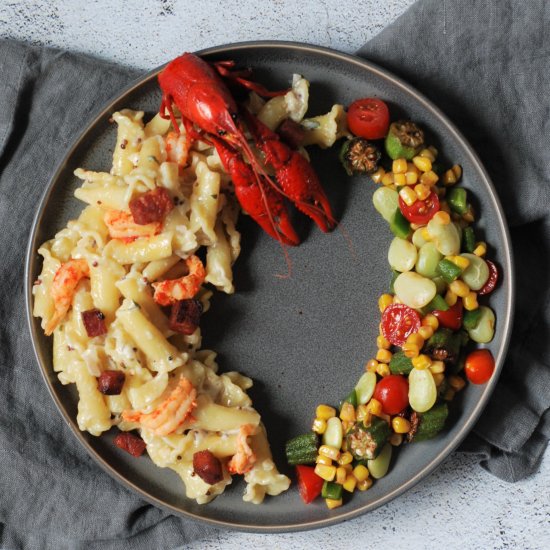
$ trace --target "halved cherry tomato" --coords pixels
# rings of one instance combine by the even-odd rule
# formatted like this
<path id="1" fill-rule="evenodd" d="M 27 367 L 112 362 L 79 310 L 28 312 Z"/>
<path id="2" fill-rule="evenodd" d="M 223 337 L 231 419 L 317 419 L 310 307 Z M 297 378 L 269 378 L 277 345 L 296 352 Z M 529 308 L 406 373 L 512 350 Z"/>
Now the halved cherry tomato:
<path id="1" fill-rule="evenodd" d="M 487 281 L 483 287 L 478 291 L 478 295 L 483 295 L 488 294 L 493 291 L 498 281 L 498 274 L 499 276 L 498 270 L 496 266 L 493 262 L 489 260 L 485 260 L 488 266 L 489 270 L 489 277 Z"/>
<path id="2" fill-rule="evenodd" d="M 382 403 L 382 409 L 385 414 L 392 415 L 400 413 L 409 403 L 408 398 L 409 385 L 407 380 L 401 375 L 388 375 L 380 380 L 375 387 L 374 398 Z"/>
<path id="3" fill-rule="evenodd" d="M 299 493 L 302 499 L 306 504 L 310 503 L 321 494 L 324 480 L 314 472 L 314 467 L 303 465 L 297 465 L 296 470 Z"/>
<path id="4" fill-rule="evenodd" d="M 404 304 L 391 304 L 384 310 L 381 321 L 382 327 L 382 335 L 392 344 L 398 346 L 404 344 L 408 336 L 413 333 L 418 331 L 421 325 L 421 320 L 419 314 L 412 308 Z"/>
<path id="5" fill-rule="evenodd" d="M 467 377 L 470 382 L 474 384 L 485 384 L 491 377 L 495 368 L 495 361 L 490 351 L 486 349 L 480 349 L 472 352 L 466 357 L 464 369 Z"/>
<path id="6" fill-rule="evenodd" d="M 355 135 L 367 139 L 381 139 L 385 137 L 388 131 L 390 118 L 388 107 L 382 100 L 375 98 L 365 98 L 354 101 L 349 107 L 347 114 L 347 122 L 349 130 Z"/>
<path id="7" fill-rule="evenodd" d="M 440 205 L 438 197 L 436 193 L 433 190 L 426 199 L 422 200 L 418 199 L 410 206 L 407 205 L 399 195 L 399 207 L 403 215 L 409 222 L 422 225 L 427 224 L 434 214 L 440 210 Z"/>
<path id="8" fill-rule="evenodd" d="M 458 300 L 454 306 L 450 307 L 445 311 L 439 310 L 435 310 L 431 313 L 438 318 L 440 326 L 447 328 L 451 330 L 455 331 L 460 329 L 462 325 L 463 311 L 463 304 L 461 300 Z"/>

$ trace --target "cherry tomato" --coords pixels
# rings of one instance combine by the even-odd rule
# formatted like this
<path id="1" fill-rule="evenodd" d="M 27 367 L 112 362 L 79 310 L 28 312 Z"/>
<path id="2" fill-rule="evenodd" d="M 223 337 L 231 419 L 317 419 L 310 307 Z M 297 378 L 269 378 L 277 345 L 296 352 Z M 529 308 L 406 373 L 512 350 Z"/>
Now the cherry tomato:
<path id="1" fill-rule="evenodd" d="M 461 300 L 459 300 L 451 307 L 446 311 L 440 310 L 433 310 L 433 315 L 437 317 L 440 325 L 451 330 L 455 331 L 460 329 L 462 325 L 463 313 L 463 305 Z"/>
<path id="2" fill-rule="evenodd" d="M 498 277 L 499 275 L 498 270 L 496 266 L 493 262 L 489 260 L 485 260 L 488 266 L 489 270 L 489 277 L 487 281 L 483 287 L 478 291 L 478 295 L 483 295 L 488 294 L 493 291 L 498 281 Z"/>
<path id="3" fill-rule="evenodd" d="M 321 494 L 324 480 L 314 472 L 314 468 L 310 466 L 298 465 L 296 469 L 299 493 L 303 501 L 307 504 L 312 502 L 315 498 Z"/>
<path id="4" fill-rule="evenodd" d="M 382 100 L 375 98 L 365 98 L 354 101 L 349 107 L 347 114 L 347 121 L 349 130 L 355 135 L 367 139 L 381 139 L 385 137 L 388 131 L 390 118 L 388 107 Z"/>
<path id="5" fill-rule="evenodd" d="M 491 377 L 495 368 L 495 361 L 490 351 L 486 349 L 482 349 L 471 352 L 466 358 L 464 367 L 466 375 L 469 381 L 474 384 L 485 384 Z"/>
<path id="6" fill-rule="evenodd" d="M 382 335 L 392 344 L 398 346 L 403 345 L 410 334 L 417 332 L 421 325 L 421 320 L 419 314 L 412 308 L 404 304 L 390 304 L 384 311 L 382 318 Z"/>
<path id="7" fill-rule="evenodd" d="M 390 375 L 381 379 L 375 387 L 374 398 L 382 403 L 382 409 L 385 414 L 392 415 L 400 413 L 409 403 L 408 398 L 409 385 L 407 380 L 401 375 Z"/>
<path id="8" fill-rule="evenodd" d="M 399 206 L 403 215 L 409 222 L 422 225 L 427 224 L 434 214 L 440 210 L 440 205 L 438 197 L 436 193 L 433 190 L 426 199 L 422 200 L 418 199 L 410 206 L 407 205 L 399 195 Z"/>

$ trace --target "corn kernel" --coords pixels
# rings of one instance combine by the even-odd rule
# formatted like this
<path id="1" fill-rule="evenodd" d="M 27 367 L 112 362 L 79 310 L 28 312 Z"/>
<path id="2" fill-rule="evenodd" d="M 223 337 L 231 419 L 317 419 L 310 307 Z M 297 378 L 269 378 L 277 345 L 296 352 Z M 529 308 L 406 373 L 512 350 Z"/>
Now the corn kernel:
<path id="1" fill-rule="evenodd" d="M 379 363 L 376 370 L 376 373 L 382 377 L 390 376 L 391 372 L 391 371 L 388 365 L 388 364 L 383 363 Z"/>
<path id="2" fill-rule="evenodd" d="M 342 420 L 342 425 L 343 433 L 347 433 L 347 431 L 353 427 L 354 423 L 354 421 L 344 420 Z"/>
<path id="3" fill-rule="evenodd" d="M 355 408 L 352 404 L 348 402 L 344 402 L 342 405 L 339 416 L 342 421 L 349 422 L 354 422 L 356 418 Z"/>
<path id="4" fill-rule="evenodd" d="M 378 366 L 378 361 L 375 360 L 375 359 L 371 359 L 366 363 L 365 368 L 365 370 L 368 372 L 376 372 L 376 370 Z"/>
<path id="5" fill-rule="evenodd" d="M 399 299 L 396 294 L 393 298 L 393 302 L 391 303 L 395 304 L 399 304 L 402 303 L 400 299 Z"/>
<path id="6" fill-rule="evenodd" d="M 419 200 L 424 200 L 429 196 L 431 192 L 430 187 L 422 183 L 418 183 L 420 184 L 415 185 L 414 190 Z"/>
<path id="7" fill-rule="evenodd" d="M 404 158 L 400 158 L 395 160 L 394 160 L 392 164 L 392 171 L 396 174 L 404 174 L 407 170 L 407 160 Z"/>
<path id="8" fill-rule="evenodd" d="M 343 485 L 344 490 L 349 491 L 347 492 L 353 493 L 356 487 L 357 481 L 353 475 L 348 475 Z"/>
<path id="9" fill-rule="evenodd" d="M 475 292 L 471 291 L 466 297 L 463 297 L 463 304 L 464 308 L 468 311 L 472 311 L 477 309 L 479 306 L 477 299 L 477 295 Z"/>
<path id="10" fill-rule="evenodd" d="M 337 461 L 340 466 L 344 466 L 351 463 L 353 461 L 353 457 L 350 452 L 344 452 L 342 453 L 341 453 Z"/>
<path id="11" fill-rule="evenodd" d="M 455 391 L 455 390 L 449 387 L 445 392 L 443 395 L 443 399 L 446 401 L 451 401 L 454 397 L 456 392 Z"/>
<path id="12" fill-rule="evenodd" d="M 419 370 L 424 370 L 430 367 L 432 363 L 431 359 L 428 355 L 422 354 L 421 354 L 416 357 L 412 358 L 412 361 L 413 367 Z"/>
<path id="13" fill-rule="evenodd" d="M 394 176 L 392 172 L 388 172 L 383 175 L 381 179 L 381 183 L 385 186 L 389 186 L 393 184 L 394 182 Z"/>
<path id="14" fill-rule="evenodd" d="M 402 434 L 410 432 L 411 424 L 407 419 L 397 416 L 392 419 L 391 424 L 392 428 L 395 433 Z"/>
<path id="15" fill-rule="evenodd" d="M 451 307 L 455 305 L 457 301 L 457 295 L 449 289 L 446 293 L 445 298 L 445 302 Z"/>
<path id="16" fill-rule="evenodd" d="M 430 187 L 434 186 L 438 181 L 439 180 L 439 176 L 432 170 L 429 171 L 424 173 L 420 176 L 420 183 Z"/>
<path id="17" fill-rule="evenodd" d="M 436 223 L 440 225 L 447 225 L 451 222 L 450 215 L 446 212 L 441 210 L 437 212 L 436 212 L 432 218 L 432 220 Z"/>
<path id="18" fill-rule="evenodd" d="M 381 183 L 381 181 L 386 172 L 385 171 L 382 167 L 380 167 L 372 174 L 371 175 L 371 179 L 372 179 L 374 183 Z"/>
<path id="19" fill-rule="evenodd" d="M 399 446 L 402 444 L 403 440 L 403 434 L 393 432 L 389 438 L 389 443 L 393 446 Z"/>
<path id="20" fill-rule="evenodd" d="M 481 257 L 482 257 L 486 254 L 487 248 L 487 247 L 486 243 L 482 242 L 477 242 L 475 248 L 473 252 L 476 256 Z"/>
<path id="21" fill-rule="evenodd" d="M 364 405 L 359 405 L 356 410 L 356 419 L 358 422 L 362 422 L 366 424 L 370 422 L 370 413 L 368 408 L 366 404 L 362 404 Z"/>
<path id="22" fill-rule="evenodd" d="M 420 334 L 416 333 L 412 333 L 407 337 L 406 341 L 407 343 L 416 344 L 421 348 L 424 344 L 424 339 Z"/>
<path id="23" fill-rule="evenodd" d="M 329 445 L 321 445 L 318 451 L 319 455 L 321 455 L 329 458 L 332 460 L 338 460 L 338 459 L 340 455 L 340 450 L 335 447 L 333 447 Z"/>
<path id="24" fill-rule="evenodd" d="M 326 498 L 325 500 L 326 504 L 329 509 L 333 509 L 342 506 L 343 500 L 341 499 L 332 499 Z"/>
<path id="25" fill-rule="evenodd" d="M 430 313 L 423 317 L 422 322 L 422 326 L 430 327 L 435 331 L 438 329 L 439 325 L 439 321 L 436 316 Z"/>
<path id="26" fill-rule="evenodd" d="M 326 430 L 327 424 L 325 419 L 319 418 L 315 418 L 312 425 L 312 429 L 315 433 L 319 434 L 323 434 Z"/>
<path id="27" fill-rule="evenodd" d="M 348 446 L 347 439 L 345 438 L 343 438 L 341 446 L 341 450 L 342 452 L 346 452 L 348 450 Z"/>
<path id="28" fill-rule="evenodd" d="M 385 293 L 381 295 L 378 301 L 378 304 L 380 312 L 383 313 L 386 308 L 393 303 L 393 296 L 390 294 Z"/>
<path id="29" fill-rule="evenodd" d="M 405 342 L 402 347 L 402 350 L 405 356 L 412 359 L 413 358 L 418 356 L 420 352 L 420 348 L 417 344 L 409 343 Z"/>
<path id="30" fill-rule="evenodd" d="M 397 186 L 405 186 L 406 184 L 406 177 L 404 173 L 402 174 L 394 174 L 394 184 Z"/>
<path id="31" fill-rule="evenodd" d="M 317 455 L 316 460 L 315 459 L 316 464 L 322 464 L 327 466 L 331 466 L 332 464 L 332 459 L 329 458 L 323 455 Z"/>
<path id="32" fill-rule="evenodd" d="M 367 467 L 361 464 L 358 464 L 353 470 L 353 474 L 356 480 L 359 482 L 366 480 L 369 476 L 369 472 Z"/>
<path id="33" fill-rule="evenodd" d="M 351 463 L 347 464 L 342 465 L 342 466 L 346 471 L 348 475 L 351 475 L 353 470 L 353 464 Z"/>
<path id="34" fill-rule="evenodd" d="M 431 145 L 428 148 L 428 149 L 432 154 L 434 156 L 434 160 L 437 158 L 438 154 L 438 150 L 435 146 Z"/>
<path id="35" fill-rule="evenodd" d="M 442 361 L 432 361 L 431 365 L 430 365 L 429 369 L 432 373 L 433 374 L 440 374 L 445 372 L 445 363 Z"/>
<path id="36" fill-rule="evenodd" d="M 453 375 L 448 378 L 449 385 L 456 391 L 460 391 L 465 387 L 466 383 L 464 379 L 459 376 L 455 375 Z"/>
<path id="37" fill-rule="evenodd" d="M 381 363 L 388 363 L 390 362 L 392 358 L 392 354 L 389 350 L 383 349 L 378 349 L 376 356 L 376 360 Z"/>
<path id="38" fill-rule="evenodd" d="M 335 477 L 336 473 L 336 467 L 332 465 L 326 465 L 319 462 L 315 467 L 314 471 L 318 476 L 327 481 L 333 481 Z"/>
<path id="39" fill-rule="evenodd" d="M 375 399 L 376 398 L 371 398 L 367 406 L 370 413 L 376 416 L 382 414 L 382 407 L 381 402 Z"/>
<path id="40" fill-rule="evenodd" d="M 464 270 L 469 267 L 470 263 L 469 259 L 463 256 L 457 255 L 448 258 L 457 266 Z"/>
<path id="41" fill-rule="evenodd" d="M 427 172 L 432 170 L 432 161 L 428 158 L 419 156 L 415 156 L 412 160 L 413 164 L 422 172 Z"/>
<path id="42" fill-rule="evenodd" d="M 363 481 L 357 483 L 356 488 L 360 491 L 365 491 L 369 489 L 373 484 L 373 480 L 370 478 L 368 478 Z"/>
<path id="43" fill-rule="evenodd" d="M 442 373 L 432 374 L 436 387 L 438 387 L 441 385 L 445 378 L 445 375 Z"/>
<path id="44" fill-rule="evenodd" d="M 408 171 L 405 174 L 405 181 L 406 185 L 415 185 L 418 181 L 418 172 Z"/>
<path id="45" fill-rule="evenodd" d="M 379 335 L 377 338 L 376 343 L 377 341 L 377 347 L 380 349 L 388 349 L 391 347 L 391 343 L 382 335 Z"/>
<path id="46" fill-rule="evenodd" d="M 426 148 L 422 150 L 421 150 L 419 154 L 420 157 L 427 158 L 433 163 L 434 162 L 436 157 L 433 152 L 433 151 L 427 148 Z"/>
<path id="47" fill-rule="evenodd" d="M 424 340 L 427 340 L 433 336 L 434 332 L 433 328 L 430 326 L 421 326 L 419 330 L 418 329 L 418 334 L 424 338 Z"/>
<path id="48" fill-rule="evenodd" d="M 345 468 L 341 467 L 337 467 L 335 479 L 335 482 L 342 485 L 345 481 L 347 477 L 347 472 Z"/>
<path id="49" fill-rule="evenodd" d="M 400 197 L 407 206 L 411 206 L 416 202 L 418 198 L 414 190 L 407 186 L 407 187 L 402 188 L 399 192 Z"/>
<path id="50" fill-rule="evenodd" d="M 464 298 L 470 293 L 470 289 L 468 285 L 464 282 L 460 280 L 456 280 L 449 284 L 449 290 L 455 294 L 459 297 Z"/>
<path id="51" fill-rule="evenodd" d="M 461 165 L 455 164 L 452 168 L 446 171 L 443 177 L 443 182 L 445 186 L 450 186 L 456 184 L 460 179 L 462 175 L 462 170 Z"/>
<path id="52" fill-rule="evenodd" d="M 316 407 L 316 418 L 327 420 L 332 417 L 336 416 L 336 411 L 333 407 L 326 405 L 322 404 Z"/>

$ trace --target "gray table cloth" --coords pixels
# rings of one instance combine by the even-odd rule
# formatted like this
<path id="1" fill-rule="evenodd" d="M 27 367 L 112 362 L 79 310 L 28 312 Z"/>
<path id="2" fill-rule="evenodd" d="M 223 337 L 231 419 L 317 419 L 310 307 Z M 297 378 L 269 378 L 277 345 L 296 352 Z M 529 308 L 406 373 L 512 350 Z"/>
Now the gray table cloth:
<path id="1" fill-rule="evenodd" d="M 23 266 L 25 245 L 36 206 L 60 158 L 96 111 L 136 76 L 136 72 L 88 57 L 0 40 L 0 252 L 2 259 L 0 290 L 0 531 L 1 548 L 140 549 L 173 548 L 213 533 L 215 529 L 173 516 L 149 504 L 115 482 L 94 463 L 66 427 L 47 392 L 34 357 L 24 315 Z M 359 54 L 406 79 L 438 105 L 459 127 L 474 146 L 493 178 L 508 218 L 517 266 L 518 295 L 511 347 L 500 382 L 480 422 L 461 449 L 478 454 L 481 465 L 504 480 L 515 481 L 535 472 L 550 438 L 550 317 L 549 290 L 550 256 L 549 182 L 550 148 L 548 91 L 550 87 L 550 13 L 544 0 L 527 2 L 506 0 L 498 2 L 421 0 L 361 49 Z"/>

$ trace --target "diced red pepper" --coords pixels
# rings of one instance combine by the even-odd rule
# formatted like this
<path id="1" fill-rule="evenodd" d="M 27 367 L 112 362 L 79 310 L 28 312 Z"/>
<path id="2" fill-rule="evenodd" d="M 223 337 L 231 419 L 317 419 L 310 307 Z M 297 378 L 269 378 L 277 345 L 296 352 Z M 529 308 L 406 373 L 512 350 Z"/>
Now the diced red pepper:
<path id="1" fill-rule="evenodd" d="M 321 494 L 324 480 L 314 472 L 314 467 L 303 465 L 296 465 L 296 472 L 299 492 L 302 499 L 306 504 L 310 503 Z"/>
<path id="2" fill-rule="evenodd" d="M 493 291 L 498 281 L 499 275 L 498 270 L 496 266 L 493 262 L 489 260 L 485 260 L 488 266 L 489 270 L 489 277 L 487 281 L 483 287 L 478 291 L 478 295 L 483 295 L 488 294 Z"/>
<path id="3" fill-rule="evenodd" d="M 431 313 L 438 318 L 440 326 L 447 328 L 454 331 L 458 330 L 462 327 L 463 311 L 463 307 L 462 300 L 457 300 L 457 302 L 446 311 L 439 310 L 435 310 Z"/>

